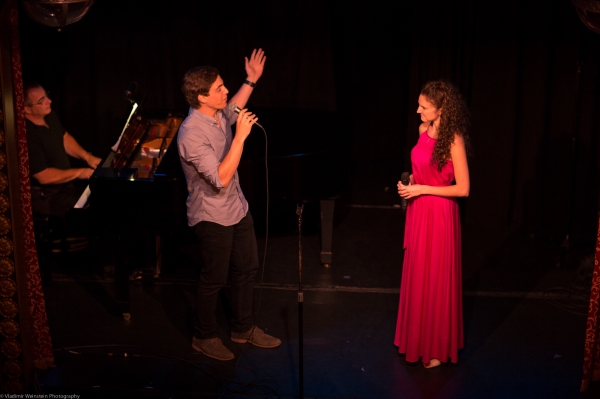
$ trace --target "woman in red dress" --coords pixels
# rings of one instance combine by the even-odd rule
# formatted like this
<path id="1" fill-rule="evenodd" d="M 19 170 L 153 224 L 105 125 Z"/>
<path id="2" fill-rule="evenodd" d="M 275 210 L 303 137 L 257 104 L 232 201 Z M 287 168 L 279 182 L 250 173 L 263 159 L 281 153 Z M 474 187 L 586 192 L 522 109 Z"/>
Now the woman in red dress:
<path id="1" fill-rule="evenodd" d="M 458 350 L 464 347 L 462 305 L 461 257 L 461 234 L 459 210 L 456 198 L 469 196 L 470 185 L 467 158 L 469 118 L 468 109 L 459 92 L 453 85 L 445 81 L 433 81 L 424 86 L 419 97 L 417 113 L 421 116 L 422 123 L 419 128 L 419 139 L 411 154 L 412 172 L 409 185 L 398 184 L 399 195 L 408 201 L 404 241 L 405 250 L 400 293 L 398 318 L 394 343 L 410 363 L 421 359 L 426 368 L 436 367 L 449 360 L 455 364 L 458 360 Z"/>

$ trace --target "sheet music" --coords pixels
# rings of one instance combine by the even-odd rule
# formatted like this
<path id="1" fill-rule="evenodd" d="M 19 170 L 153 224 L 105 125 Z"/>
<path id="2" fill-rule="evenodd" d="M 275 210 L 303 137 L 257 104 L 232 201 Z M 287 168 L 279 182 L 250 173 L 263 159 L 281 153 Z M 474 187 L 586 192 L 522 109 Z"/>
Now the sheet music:
<path id="1" fill-rule="evenodd" d="M 79 209 L 82 208 L 86 204 L 91 192 L 89 185 L 88 185 L 78 200 L 74 207 Z"/>

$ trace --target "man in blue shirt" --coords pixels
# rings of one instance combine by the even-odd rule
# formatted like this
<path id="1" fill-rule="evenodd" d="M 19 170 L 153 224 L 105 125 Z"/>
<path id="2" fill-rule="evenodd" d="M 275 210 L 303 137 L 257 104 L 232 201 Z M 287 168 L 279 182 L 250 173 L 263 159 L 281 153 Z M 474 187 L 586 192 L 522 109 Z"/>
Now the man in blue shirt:
<path id="1" fill-rule="evenodd" d="M 267 334 L 253 323 L 253 299 L 254 277 L 258 269 L 257 247 L 252 218 L 245 198 L 240 187 L 237 170 L 243 151 L 244 143 L 258 118 L 244 108 L 258 80 L 262 74 L 266 58 L 262 49 L 255 49 L 249 59 L 245 59 L 247 79 L 228 103 L 228 91 L 216 68 L 207 66 L 195 68 L 186 73 L 183 80 L 182 90 L 190 107 L 189 114 L 180 127 L 177 140 L 181 163 L 186 177 L 188 193 L 187 206 L 188 225 L 193 226 L 200 245 L 202 264 L 198 283 L 195 328 L 192 347 L 210 357 L 220 360 L 232 360 L 234 355 L 216 335 L 216 305 L 219 291 L 230 277 L 233 318 L 231 325 L 231 341 L 239 343 L 250 343 L 258 347 L 273 348 L 281 344 L 280 340 Z M 238 115 L 229 104 L 234 104 L 242 109 Z M 236 122 L 236 134 L 233 138 L 231 127 Z"/>

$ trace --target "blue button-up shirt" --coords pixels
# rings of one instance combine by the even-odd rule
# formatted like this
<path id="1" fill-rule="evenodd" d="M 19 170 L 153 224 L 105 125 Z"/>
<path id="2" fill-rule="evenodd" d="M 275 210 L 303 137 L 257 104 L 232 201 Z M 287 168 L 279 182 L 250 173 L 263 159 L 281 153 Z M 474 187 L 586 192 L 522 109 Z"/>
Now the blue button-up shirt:
<path id="1" fill-rule="evenodd" d="M 225 226 L 229 226 L 237 223 L 248 213 L 248 204 L 241 190 L 237 170 L 228 187 L 224 187 L 218 175 L 218 167 L 230 149 L 233 136 L 231 126 L 237 120 L 237 115 L 227 108 L 217 112 L 218 125 L 217 120 L 190 107 L 188 115 L 179 128 L 177 143 L 180 159 L 186 179 L 188 192 L 187 205 L 188 225 L 193 226 L 202 221 L 209 221 Z"/>

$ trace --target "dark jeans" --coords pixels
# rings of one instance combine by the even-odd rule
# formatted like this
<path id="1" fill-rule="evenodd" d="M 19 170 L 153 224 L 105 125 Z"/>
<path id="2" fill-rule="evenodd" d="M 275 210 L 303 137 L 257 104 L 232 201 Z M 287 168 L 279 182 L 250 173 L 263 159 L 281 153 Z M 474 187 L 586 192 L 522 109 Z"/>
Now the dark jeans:
<path id="1" fill-rule="evenodd" d="M 247 332 L 253 325 L 253 300 L 254 278 L 258 269 L 258 260 L 256 240 L 252 218 L 249 212 L 242 220 L 233 226 L 224 226 L 210 222 L 200 222 L 195 227 L 195 233 L 199 241 L 201 250 L 202 264 L 198 282 L 196 308 L 195 337 L 204 339 L 216 337 L 216 307 L 219 291 L 227 282 L 229 276 L 231 287 L 231 304 L 233 312 L 233 319 L 231 325 L 231 332 Z"/>
<path id="2" fill-rule="evenodd" d="M 67 211 L 74 206 L 85 188 L 77 185 L 71 182 L 65 184 L 40 186 L 34 185 L 31 186 L 32 209 L 35 214 L 52 216 L 64 218 Z"/>

